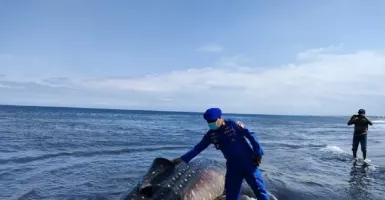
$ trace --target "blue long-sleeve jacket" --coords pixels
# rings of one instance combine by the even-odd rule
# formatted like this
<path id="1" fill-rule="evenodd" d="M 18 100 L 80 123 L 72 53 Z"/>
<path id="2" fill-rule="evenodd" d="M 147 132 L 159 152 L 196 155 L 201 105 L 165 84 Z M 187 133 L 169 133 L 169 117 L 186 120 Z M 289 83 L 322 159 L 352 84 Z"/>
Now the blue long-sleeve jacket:
<path id="1" fill-rule="evenodd" d="M 215 145 L 216 148 L 222 152 L 225 158 L 229 161 L 233 160 L 246 159 L 252 159 L 253 156 L 263 156 L 263 147 L 259 144 L 258 139 L 254 132 L 253 132 L 242 124 L 241 122 L 229 119 L 224 121 L 226 123 L 216 130 L 209 130 L 203 137 L 200 142 L 187 152 L 180 157 L 186 164 L 205 149 L 211 144 Z M 245 140 L 248 139 L 251 145 L 251 147 L 247 141 Z"/>

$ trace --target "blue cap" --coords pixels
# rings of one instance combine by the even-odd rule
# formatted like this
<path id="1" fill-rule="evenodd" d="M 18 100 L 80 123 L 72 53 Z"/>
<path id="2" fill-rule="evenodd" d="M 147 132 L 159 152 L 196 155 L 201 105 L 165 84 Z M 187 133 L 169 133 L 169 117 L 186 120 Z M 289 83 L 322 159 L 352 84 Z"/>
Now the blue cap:
<path id="1" fill-rule="evenodd" d="M 206 121 L 212 121 L 216 120 L 221 117 L 222 113 L 222 111 L 218 108 L 210 108 L 206 110 L 203 116 Z"/>

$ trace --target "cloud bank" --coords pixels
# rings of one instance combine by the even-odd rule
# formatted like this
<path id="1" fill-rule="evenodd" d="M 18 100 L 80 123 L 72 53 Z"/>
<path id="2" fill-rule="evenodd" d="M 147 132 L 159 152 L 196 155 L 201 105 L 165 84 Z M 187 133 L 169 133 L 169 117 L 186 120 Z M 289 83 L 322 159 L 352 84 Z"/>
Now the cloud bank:
<path id="1" fill-rule="evenodd" d="M 361 51 L 350 53 L 341 53 L 331 52 L 327 49 L 315 49 L 299 53 L 295 63 L 278 66 L 246 66 L 242 64 L 234 64 L 234 59 L 230 59 L 233 64 L 210 68 L 199 68 L 182 71 L 174 71 L 134 78 L 116 77 L 51 77 L 41 78 L 34 81 L 27 81 L 11 79 L 6 75 L 0 76 L 0 103 L 16 104 L 74 106 L 138 109 L 197 111 L 202 111 L 208 107 L 213 106 L 221 107 L 225 112 L 246 113 L 324 115 L 351 115 L 361 108 L 367 109 L 368 115 L 385 115 L 385 53 L 377 51 Z"/>

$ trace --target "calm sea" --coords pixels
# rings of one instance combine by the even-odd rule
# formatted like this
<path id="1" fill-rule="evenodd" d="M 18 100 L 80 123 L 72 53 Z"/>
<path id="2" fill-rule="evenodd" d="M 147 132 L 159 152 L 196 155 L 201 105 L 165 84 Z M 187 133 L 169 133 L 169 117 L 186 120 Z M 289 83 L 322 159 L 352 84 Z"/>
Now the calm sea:
<path id="1" fill-rule="evenodd" d="M 52 200 L 77 199 L 118 199 L 122 193 L 130 188 L 147 170 L 154 158 L 159 157 L 173 158 L 182 154 L 199 141 L 207 129 L 207 127 L 200 114 L 190 113 L 112 110 L 94 109 L 0 106 L 0 199 L 4 200 L 25 199 Z M 374 121 L 368 136 L 368 157 L 373 165 L 368 167 L 354 166 L 351 160 L 351 145 L 352 127 L 345 125 L 349 117 L 316 117 L 249 115 L 224 115 L 242 121 L 256 132 L 265 151 L 262 167 L 267 189 L 281 200 L 325 200 L 329 199 L 338 200 L 351 199 L 380 200 L 385 198 L 385 118 L 367 116 Z M 211 146 L 200 155 L 223 161 L 222 155 Z"/>

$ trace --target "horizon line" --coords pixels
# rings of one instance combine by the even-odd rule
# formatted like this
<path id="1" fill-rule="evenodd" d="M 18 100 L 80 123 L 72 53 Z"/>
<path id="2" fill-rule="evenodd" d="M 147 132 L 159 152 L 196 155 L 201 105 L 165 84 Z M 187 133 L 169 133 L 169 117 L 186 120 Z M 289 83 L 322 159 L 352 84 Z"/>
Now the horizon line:
<path id="1" fill-rule="evenodd" d="M 72 106 L 61 106 L 39 105 L 35 105 L 15 104 L 0 104 L 0 106 L 19 107 L 31 107 L 52 108 L 74 109 L 96 110 L 101 110 L 122 111 L 127 111 L 158 112 L 163 112 L 184 113 L 203 114 L 203 112 L 196 111 L 192 111 L 170 110 L 163 110 L 139 109 L 117 108 L 95 107 Z M 228 113 L 224 112 L 223 114 L 227 115 L 231 115 L 262 116 L 287 116 L 308 117 L 342 117 L 351 116 L 349 115 L 317 115 L 307 114 L 309 115 L 301 114 L 274 114 L 252 113 L 234 113 L 230 112 Z M 380 116 L 373 116 L 376 117 L 382 117 Z"/>

